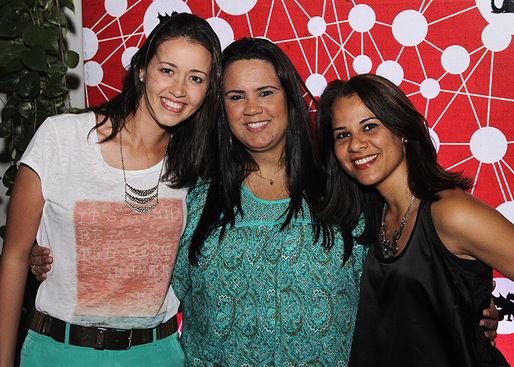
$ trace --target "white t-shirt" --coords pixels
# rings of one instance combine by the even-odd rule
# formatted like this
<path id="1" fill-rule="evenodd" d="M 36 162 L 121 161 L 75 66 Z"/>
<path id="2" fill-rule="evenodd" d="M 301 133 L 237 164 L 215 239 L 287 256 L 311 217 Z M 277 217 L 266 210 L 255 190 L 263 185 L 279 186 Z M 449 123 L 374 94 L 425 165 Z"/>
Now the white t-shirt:
<path id="1" fill-rule="evenodd" d="M 178 310 L 179 302 L 170 285 L 171 276 L 180 237 L 184 229 L 187 215 L 186 200 L 187 190 L 170 189 L 165 183 L 159 183 L 159 205 L 148 213 L 140 214 L 131 210 L 124 201 L 125 190 L 122 170 L 107 165 L 103 159 L 96 131 L 89 133 L 96 122 L 94 112 L 75 115 L 61 115 L 48 118 L 38 130 L 20 161 L 34 170 L 41 179 L 42 192 L 45 202 L 37 236 L 38 244 L 50 247 L 54 261 L 47 278 L 39 288 L 36 300 L 36 309 L 70 323 L 88 326 L 101 326 L 127 329 L 153 327 L 175 315 Z M 146 170 L 126 171 L 127 182 L 137 189 L 147 189 L 156 185 L 162 166 L 162 162 Z"/>

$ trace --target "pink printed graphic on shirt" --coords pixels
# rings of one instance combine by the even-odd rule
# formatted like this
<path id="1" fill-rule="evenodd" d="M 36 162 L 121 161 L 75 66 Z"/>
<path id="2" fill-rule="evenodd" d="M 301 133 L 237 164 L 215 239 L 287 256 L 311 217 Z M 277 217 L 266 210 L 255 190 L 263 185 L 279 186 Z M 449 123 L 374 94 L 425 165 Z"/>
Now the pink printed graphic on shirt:
<path id="1" fill-rule="evenodd" d="M 125 203 L 93 201 L 83 201 L 75 203 L 74 219 L 77 247 L 77 304 L 73 313 L 78 316 L 130 318 L 153 317 L 159 313 L 169 286 L 171 275 L 184 222 L 183 202 L 177 199 L 159 199 L 159 205 L 149 213 L 141 214 L 132 211 Z"/>

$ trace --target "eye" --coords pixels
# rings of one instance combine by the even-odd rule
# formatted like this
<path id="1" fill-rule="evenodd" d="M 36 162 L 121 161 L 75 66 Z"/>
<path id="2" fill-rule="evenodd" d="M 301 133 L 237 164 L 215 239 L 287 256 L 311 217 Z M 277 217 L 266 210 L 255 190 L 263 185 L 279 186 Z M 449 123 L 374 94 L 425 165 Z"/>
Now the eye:
<path id="1" fill-rule="evenodd" d="M 261 97 L 266 97 L 274 93 L 272 92 L 274 91 L 268 90 L 264 91 L 263 90 L 260 94 Z"/>
<path id="2" fill-rule="evenodd" d="M 174 71 L 168 68 L 163 68 L 159 70 L 161 71 L 161 72 L 165 74 L 172 74 L 173 72 Z"/>
<path id="3" fill-rule="evenodd" d="M 200 84 L 203 83 L 203 79 L 201 77 L 194 75 L 196 76 L 191 76 L 191 80 L 196 83 Z"/>
<path id="4" fill-rule="evenodd" d="M 337 140 L 341 140 L 347 138 L 351 135 L 350 133 L 346 131 L 341 131 L 343 132 L 338 132 L 334 135 L 334 139 Z"/>
<path id="5" fill-rule="evenodd" d="M 369 131 L 377 127 L 379 125 L 375 123 L 368 123 L 364 125 L 363 130 L 364 131 Z"/>
<path id="6" fill-rule="evenodd" d="M 233 94 L 228 96 L 227 95 L 227 99 L 231 101 L 238 101 L 243 99 L 244 98 L 243 95 L 237 94 Z"/>

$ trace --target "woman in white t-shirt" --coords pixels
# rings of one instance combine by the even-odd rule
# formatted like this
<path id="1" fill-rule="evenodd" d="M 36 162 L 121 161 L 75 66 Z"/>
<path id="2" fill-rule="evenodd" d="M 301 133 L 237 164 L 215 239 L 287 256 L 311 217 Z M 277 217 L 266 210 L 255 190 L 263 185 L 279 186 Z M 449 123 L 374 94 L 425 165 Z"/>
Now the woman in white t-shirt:
<path id="1" fill-rule="evenodd" d="M 185 198 L 189 187 L 206 172 L 214 118 L 218 106 L 220 75 L 220 44 L 215 34 L 206 21 L 194 15 L 183 13 L 164 18 L 133 57 L 120 94 L 101 106 L 80 114 L 61 115 L 47 119 L 38 130 L 22 158 L 10 203 L 5 241 L 0 266 L 0 366 L 14 366 L 16 339 L 31 247 L 36 240 L 50 247 L 56 263 L 37 293 L 35 314 L 22 350 L 21 365 L 46 366 L 116 365 L 121 366 L 182 366 L 185 360 L 178 343 L 176 314 L 179 302 L 169 284 L 179 239 L 184 229 L 187 213 Z"/>

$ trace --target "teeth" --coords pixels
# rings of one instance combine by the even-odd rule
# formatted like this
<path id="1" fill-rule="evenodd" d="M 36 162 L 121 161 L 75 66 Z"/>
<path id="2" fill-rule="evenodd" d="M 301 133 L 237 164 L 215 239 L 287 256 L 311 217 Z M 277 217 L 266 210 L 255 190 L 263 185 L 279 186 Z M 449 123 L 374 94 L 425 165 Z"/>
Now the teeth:
<path id="1" fill-rule="evenodd" d="M 267 121 L 261 121 L 263 122 L 259 122 L 247 123 L 247 126 L 251 128 L 258 128 L 263 126 L 267 124 L 269 122 Z"/>
<path id="2" fill-rule="evenodd" d="M 371 161 L 377 157 L 379 155 L 377 154 L 374 155 L 360 159 L 354 161 L 355 164 L 357 165 L 361 165 Z"/>
<path id="3" fill-rule="evenodd" d="M 184 106 L 183 105 L 182 103 L 176 103 L 164 98 L 161 98 L 162 101 L 169 107 L 175 109 L 180 109 Z"/>

